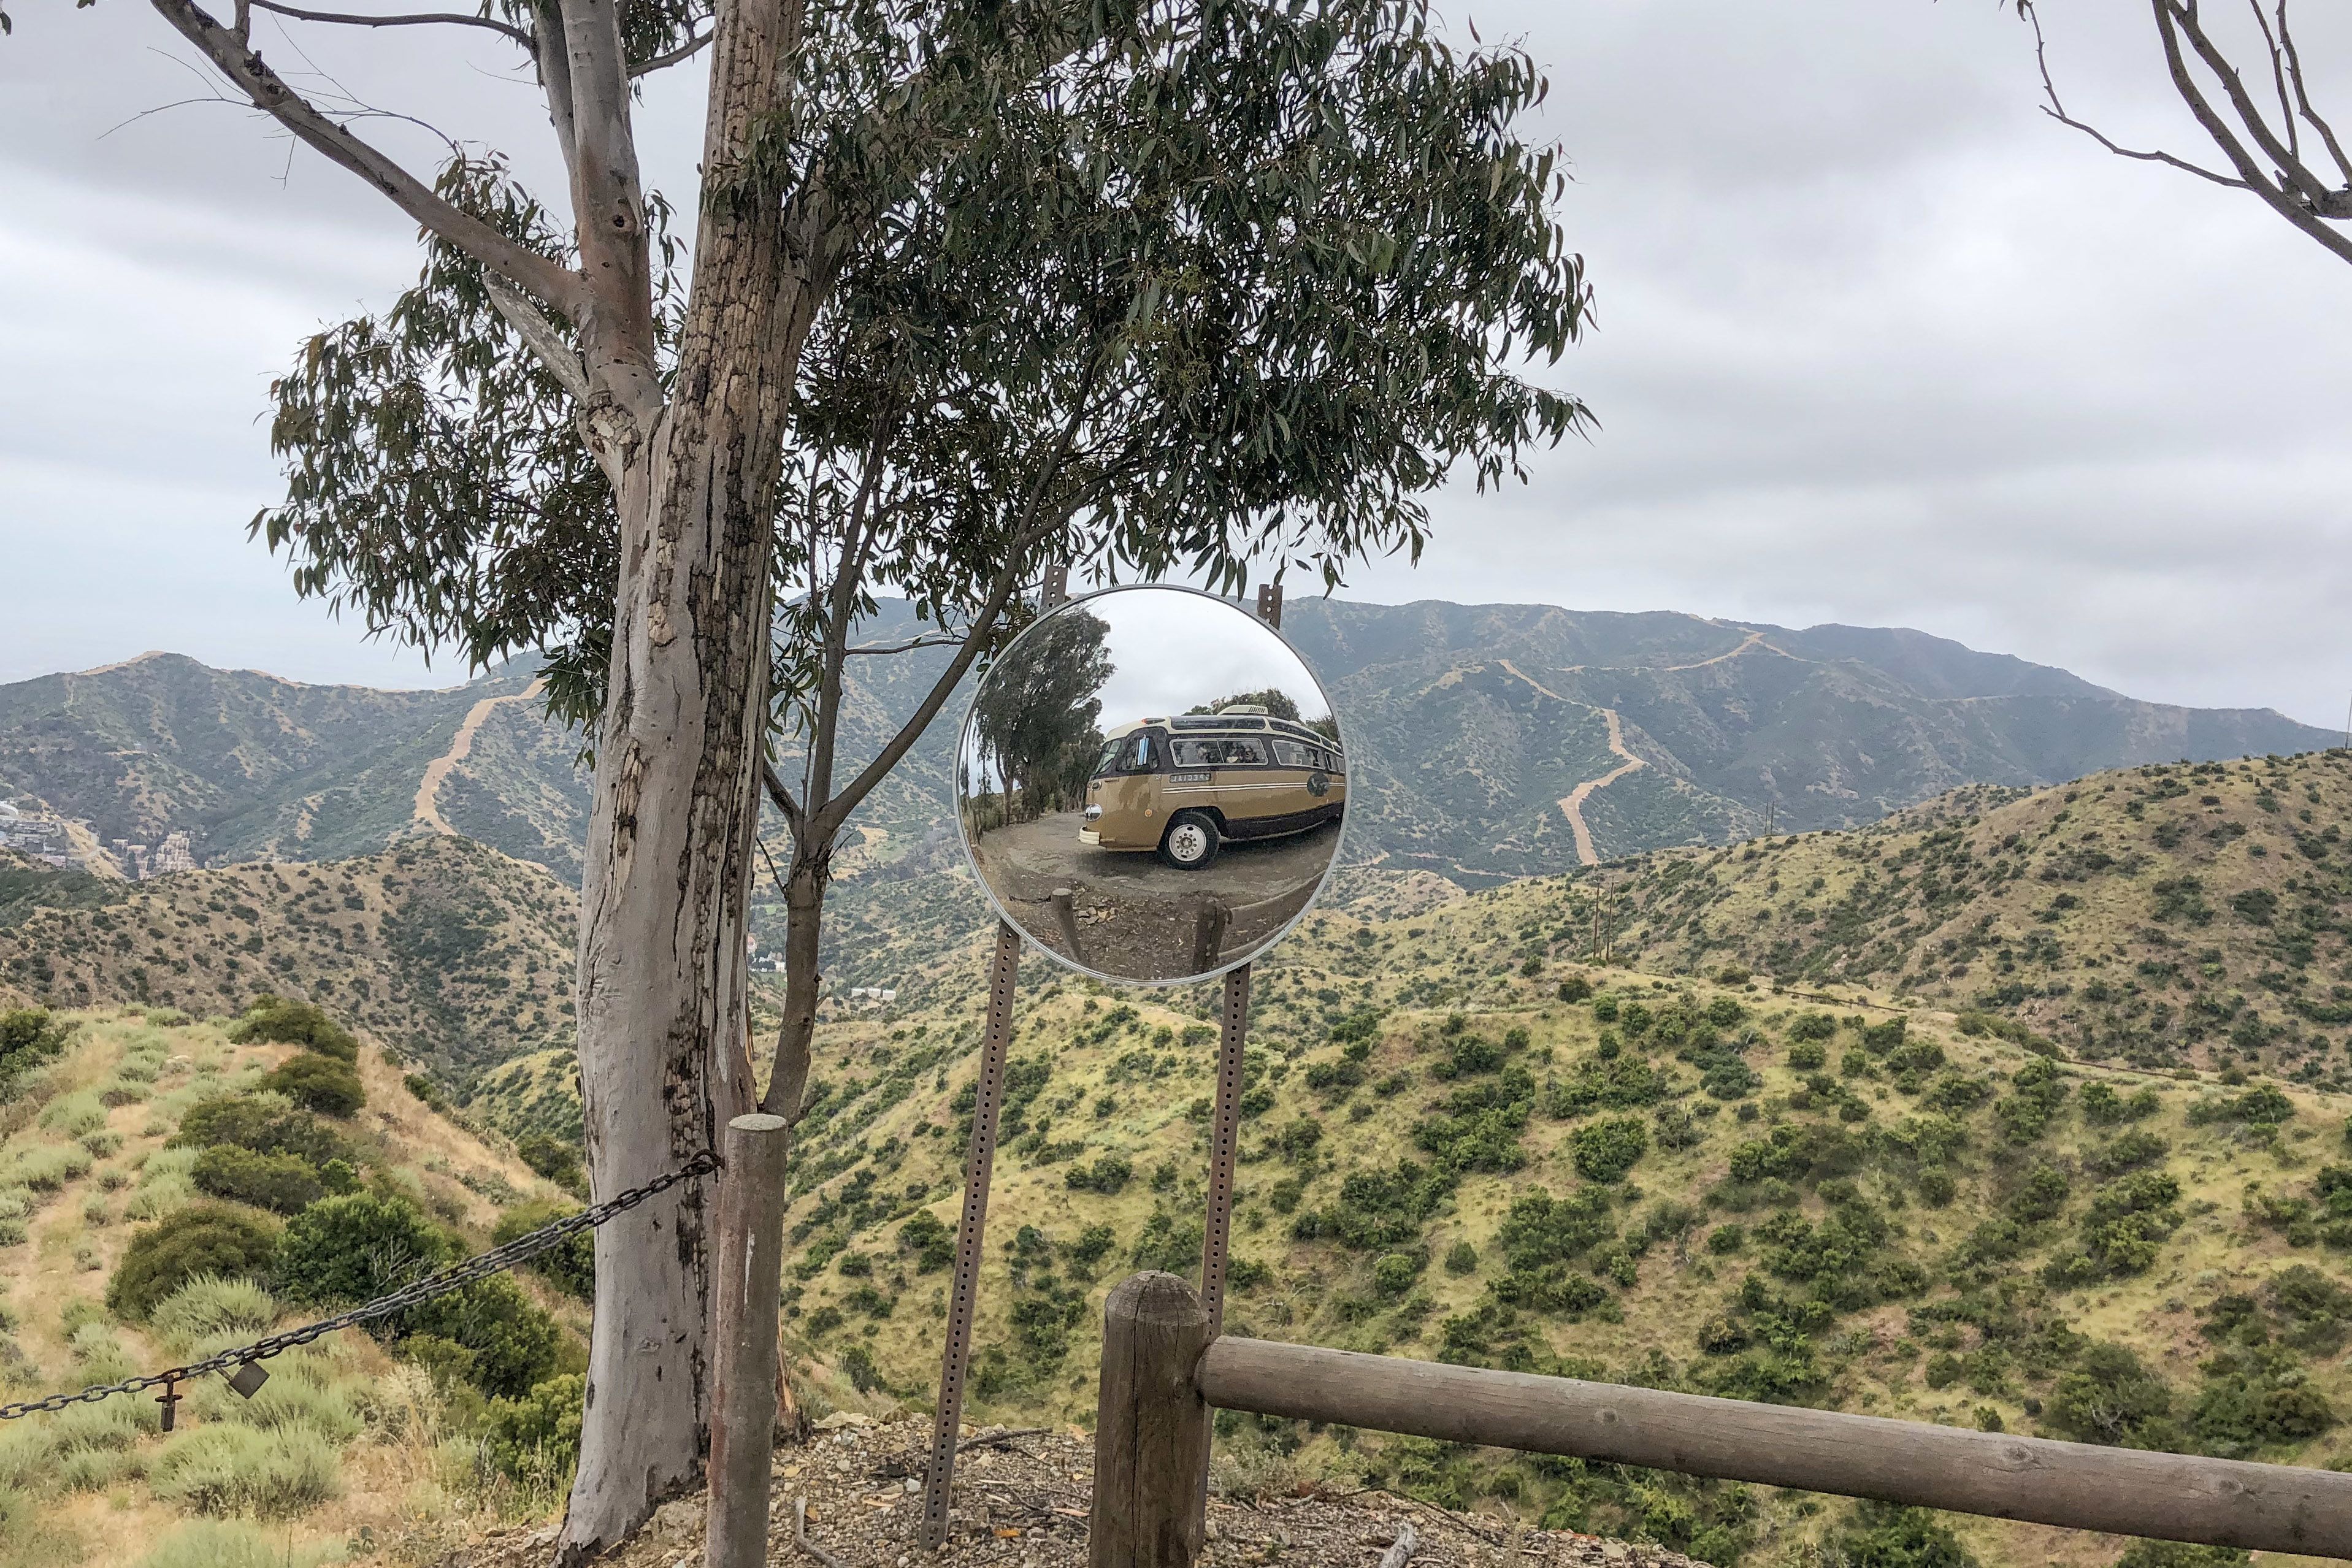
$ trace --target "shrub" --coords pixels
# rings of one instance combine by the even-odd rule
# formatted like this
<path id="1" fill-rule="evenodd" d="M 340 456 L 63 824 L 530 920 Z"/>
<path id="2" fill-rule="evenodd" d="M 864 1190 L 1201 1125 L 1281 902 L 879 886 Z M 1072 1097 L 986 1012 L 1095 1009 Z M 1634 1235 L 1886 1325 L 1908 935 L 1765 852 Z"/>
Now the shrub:
<path id="1" fill-rule="evenodd" d="M 474 1282 L 401 1313 L 394 1332 L 446 1340 L 472 1353 L 471 1381 L 492 1397 L 520 1397 L 554 1374 L 562 1331 L 548 1312 L 533 1304 L 511 1277 L 498 1274 Z"/>
<path id="2" fill-rule="evenodd" d="M 275 1322 L 278 1309 L 268 1291 L 253 1279 L 202 1274 L 191 1278 L 152 1309 L 149 1319 L 156 1333 L 183 1350 L 210 1337 L 229 1333 L 259 1333 Z"/>
<path id="3" fill-rule="evenodd" d="M 269 1270 L 278 1239 L 274 1226 L 260 1216 L 219 1205 L 199 1204 L 182 1208 L 134 1234 L 108 1286 L 107 1305 L 119 1316 L 133 1322 L 143 1321 L 154 1308 L 190 1281 L 204 1274 L 243 1279 L 259 1278 Z"/>
<path id="4" fill-rule="evenodd" d="M 220 1145 L 203 1150 L 190 1172 L 194 1187 L 210 1196 L 287 1214 L 296 1213 L 325 1194 L 315 1167 L 297 1155 L 259 1155 L 236 1145 Z"/>
<path id="5" fill-rule="evenodd" d="M 12 1186 L 41 1192 L 57 1192 L 68 1181 L 89 1174 L 95 1163 L 87 1149 L 72 1145 L 41 1145 L 21 1149 L 5 1171 L 0 1171 L 0 1186 Z"/>
<path id="6" fill-rule="evenodd" d="M 58 1054 L 79 1024 L 56 1019 L 46 1009 L 33 1008 L 0 1011 L 0 1082 L 15 1077 Z"/>
<path id="7" fill-rule="evenodd" d="M 2277 1124 L 2293 1119 L 2294 1104 L 2278 1088 L 2264 1084 L 2250 1090 L 2241 1095 L 2201 1101 L 2189 1106 L 2186 1118 L 2192 1126 L 2223 1121 L 2256 1124 Z"/>
<path id="8" fill-rule="evenodd" d="M 516 1156 L 537 1175 L 576 1195 L 585 1190 L 585 1174 L 579 1147 L 544 1134 L 533 1133 L 516 1140 Z"/>
<path id="9" fill-rule="evenodd" d="M 364 1091 L 354 1065 L 327 1055 L 306 1053 L 293 1057 L 260 1080 L 257 1086 L 262 1092 L 280 1093 L 299 1106 L 330 1117 L 347 1120 L 365 1105 Z"/>
<path id="10" fill-rule="evenodd" d="M 1647 1134 L 1643 1122 L 1636 1116 L 1601 1118 L 1579 1129 L 1573 1138 L 1573 1161 L 1578 1171 L 1590 1180 L 1605 1183 L 1619 1181 L 1647 1150 Z"/>
<path id="11" fill-rule="evenodd" d="M 1108 1196 L 1116 1194 L 1122 1190 L 1134 1175 L 1131 1163 L 1122 1155 L 1104 1155 L 1090 1166 L 1075 1166 L 1066 1174 L 1066 1185 L 1069 1189 L 1092 1191 Z"/>
<path id="12" fill-rule="evenodd" d="M 181 1525 L 137 1562 L 136 1568 L 315 1568 L 341 1559 L 342 1543 L 319 1543 L 290 1551 L 286 1543 L 250 1521 L 231 1520 L 198 1520 Z"/>
<path id="13" fill-rule="evenodd" d="M 1203 1238 L 1203 1222 L 1199 1217 L 1179 1217 L 1163 1208 L 1156 1208 L 1139 1232 L 1130 1257 L 1138 1269 L 1156 1269 L 1181 1274 L 1198 1269 Z"/>
<path id="14" fill-rule="evenodd" d="M 1856 1504 L 1845 1528 L 1835 1537 L 1828 1559 L 1842 1563 L 1845 1568 L 1975 1568 L 1976 1560 L 1967 1552 L 1953 1531 L 1928 1510 L 1867 1500 Z"/>
<path id="15" fill-rule="evenodd" d="M 594 1248 L 593 1232 L 583 1230 L 530 1260 L 527 1266 L 558 1290 L 583 1301 L 592 1301 L 594 1289 Z M 560 1201 L 541 1200 L 521 1204 L 502 1213 L 491 1236 L 494 1245 L 503 1246 L 546 1225 L 582 1211 L 578 1205 Z"/>
<path id="16" fill-rule="evenodd" d="M 1091 1268 L 1115 1246 L 1117 1238 L 1114 1228 L 1106 1223 L 1087 1227 L 1066 1250 L 1068 1259 L 1078 1266 Z M 947 1257 L 942 1261 L 952 1261 L 952 1239 L 948 1242 Z"/>
<path id="17" fill-rule="evenodd" d="M 340 1489 L 335 1448 L 320 1435 L 297 1426 L 266 1430 L 232 1423 L 210 1424 L 172 1438 L 154 1463 L 151 1484 L 157 1496 L 207 1514 L 251 1513 L 265 1518 L 292 1517 L 335 1497 Z"/>
<path id="18" fill-rule="evenodd" d="M 2140 1539 L 2126 1548 L 2114 1568 L 2234 1568 L 2248 1562 L 2248 1553 L 2242 1549 Z"/>
<path id="19" fill-rule="evenodd" d="M 49 1103 L 39 1117 L 39 1124 L 69 1138 L 78 1138 L 106 1127 L 109 1109 L 96 1093 L 85 1090 L 59 1096 Z"/>
<path id="20" fill-rule="evenodd" d="M 483 1434 L 485 1452 L 495 1468 L 519 1481 L 552 1490 L 567 1485 L 577 1462 L 584 1404 L 584 1378 L 578 1375 L 564 1375 L 538 1383 L 520 1397 L 494 1400 Z"/>
<path id="21" fill-rule="evenodd" d="M 310 1206 L 288 1224 L 278 1247 L 277 1273 L 285 1296 L 297 1302 L 364 1301 L 434 1270 L 449 1255 L 446 1236 L 406 1199 L 365 1193 L 327 1197 Z"/>
<path id="22" fill-rule="evenodd" d="M 2021 1066 L 2012 1077 L 2012 1092 L 1997 1103 L 1993 1113 L 2011 1144 L 2028 1145 L 2042 1135 L 2057 1113 L 2069 1089 L 2053 1061 L 2047 1058 L 2038 1058 Z"/>
<path id="23" fill-rule="evenodd" d="M 956 1241 L 955 1233 L 928 1209 L 915 1213 L 899 1228 L 900 1247 L 913 1252 L 918 1274 L 934 1272 L 953 1263 Z M 1100 1249 L 1084 1261 L 1091 1262 L 1100 1256 Z M 1094 1228 L 1108 1233 L 1108 1226 Z"/>
<path id="24" fill-rule="evenodd" d="M 2180 1193 L 2177 1179 L 2162 1172 L 2142 1170 L 2113 1179 L 2095 1190 L 2082 1225 L 2082 1249 L 2076 1255 L 2054 1257 L 2044 1268 L 2044 1281 L 2057 1287 L 2094 1282 L 2104 1278 L 2141 1273 L 2153 1263 L 2162 1240 L 2177 1229 L 2182 1219 L 2175 1205 Z"/>
<path id="25" fill-rule="evenodd" d="M 1592 995 L 1593 988 L 1590 980 L 1585 977 L 1580 975 L 1571 977 L 1559 983 L 1557 997 L 1559 1001 L 1571 1004 L 1585 1001 Z"/>
<path id="26" fill-rule="evenodd" d="M 1808 1040 L 1794 1042 L 1789 1046 L 1786 1058 L 1787 1063 L 1790 1068 L 1804 1071 L 1817 1071 L 1823 1067 L 1825 1061 L 1825 1049 L 1819 1041 Z"/>
<path id="27" fill-rule="evenodd" d="M 312 1051 L 349 1063 L 357 1060 L 357 1040 L 314 1004 L 264 993 L 256 997 L 243 1016 L 229 1030 L 229 1038 L 236 1042 L 277 1042 L 300 1044 Z"/>
<path id="28" fill-rule="evenodd" d="M 2079 1100 L 2084 1121 L 2100 1125 L 2112 1125 L 2152 1116 L 2160 1109 L 2160 1100 L 2153 1089 L 2143 1088 L 2128 1097 L 2118 1094 L 2113 1087 L 2104 1083 L 2091 1083 L 2083 1088 Z"/>
<path id="29" fill-rule="evenodd" d="M 288 1099 L 275 1094 L 216 1096 L 199 1102 L 184 1113 L 179 1128 L 167 1142 L 167 1147 L 199 1149 L 226 1144 L 240 1146 L 259 1154 L 300 1155 L 315 1167 L 323 1167 L 331 1160 L 347 1157 L 341 1140 L 308 1111 L 296 1108 Z"/>
<path id="30" fill-rule="evenodd" d="M 1448 1273 L 1455 1275 L 1465 1275 L 1475 1271 L 1478 1263 L 1478 1254 L 1474 1245 L 1465 1239 L 1454 1242 L 1446 1254 L 1444 1266 Z"/>
<path id="31" fill-rule="evenodd" d="M 1376 1290 L 1384 1296 L 1400 1296 L 1412 1287 L 1424 1268 L 1424 1260 L 1413 1254 L 1394 1253 L 1382 1256 L 1374 1265 L 1373 1280 Z"/>
<path id="32" fill-rule="evenodd" d="M 2075 1368 L 2059 1377 L 2044 1405 L 2043 1422 L 2062 1437 L 2109 1446 L 2161 1448 L 2170 1447 L 2175 1434 L 2170 1419 L 2173 1397 L 2170 1388 L 2125 1347 L 2110 1343 L 2095 1343 L 2084 1352 Z"/>

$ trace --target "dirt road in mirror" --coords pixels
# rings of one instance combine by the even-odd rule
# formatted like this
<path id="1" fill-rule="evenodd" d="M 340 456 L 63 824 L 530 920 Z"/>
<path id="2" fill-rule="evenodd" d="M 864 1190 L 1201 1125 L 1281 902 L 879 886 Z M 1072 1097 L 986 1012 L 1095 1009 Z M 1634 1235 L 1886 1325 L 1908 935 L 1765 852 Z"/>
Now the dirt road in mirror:
<path id="1" fill-rule="evenodd" d="M 1205 904 L 1222 904 L 1225 916 L 1213 967 L 1255 952 L 1311 900 L 1336 851 L 1340 829 L 1335 821 L 1286 838 L 1226 841 L 1213 863 L 1196 872 L 1173 869 L 1150 853 L 1106 852 L 1079 842 L 1080 813 L 1071 810 L 982 832 L 974 847 L 980 873 L 1008 914 L 1034 939 L 1098 972 L 1136 979 L 1170 980 L 1202 972 L 1197 950 Z M 1075 954 L 1053 897 L 1058 888 L 1069 890 L 1071 905 L 1067 925 L 1078 939 Z"/>

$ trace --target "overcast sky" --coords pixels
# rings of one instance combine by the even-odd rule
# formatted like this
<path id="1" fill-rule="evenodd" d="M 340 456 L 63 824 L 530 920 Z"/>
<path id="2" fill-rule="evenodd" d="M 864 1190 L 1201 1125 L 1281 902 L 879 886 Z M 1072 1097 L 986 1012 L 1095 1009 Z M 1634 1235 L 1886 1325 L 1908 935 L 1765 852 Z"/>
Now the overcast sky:
<path id="1" fill-rule="evenodd" d="M 1283 639 L 1232 601 L 1145 585 L 1088 596 L 1082 608 L 1108 625 L 1104 644 L 1113 669 L 1099 693 L 1098 727 L 1106 732 L 1146 717 L 1180 714 L 1240 694 L 1276 690 L 1287 695 L 1308 722 L 1329 717 L 1330 703 L 1313 674 Z M 962 766 L 982 789 L 996 788 L 993 772 L 984 768 L 976 732 L 966 729 Z"/>
<path id="2" fill-rule="evenodd" d="M 2352 478 L 2352 275 L 2249 198 L 2109 156 L 2039 115 L 2030 35 L 1994 0 L 1529 0 L 1460 7 L 1488 39 L 1517 34 L 1555 78 L 1539 131 L 1559 139 L 1576 175 L 1561 216 L 1598 291 L 1598 329 L 1546 378 L 1591 402 L 1601 429 L 1537 463 L 1531 485 L 1436 498 L 1437 537 L 1417 572 L 1389 561 L 1359 571 L 1349 597 L 1551 602 L 1581 609 L 1664 609 L 1774 622 L 1907 625 L 2066 668 L 2137 695 L 2187 703 L 2279 707 L 2312 723 L 2341 724 L 2352 679 L 2343 637 Z M 0 57 L 0 680 L 165 649 L 309 680 L 439 685 L 458 679 L 302 603 L 244 526 L 278 489 L 261 417 L 270 376 L 317 326 L 388 299 L 417 268 L 411 226 L 355 182 L 235 108 L 202 102 L 132 117 L 209 91 L 185 48 L 145 5 L 26 0 Z M 527 174 L 548 168 L 545 122 L 491 39 L 445 28 L 283 37 L 257 17 L 259 45 L 291 75 L 512 152 Z M 2042 0 L 2056 68 L 2072 107 L 2126 135 L 2198 150 L 2168 98 L 2140 0 Z M 700 82 L 672 72 L 639 120 L 656 177 L 683 182 L 698 150 Z M 2352 119 L 2352 16 L 2329 27 L 2315 5 L 2305 50 Z M 396 120 L 372 120 L 371 133 L 426 169 L 435 143 Z"/>

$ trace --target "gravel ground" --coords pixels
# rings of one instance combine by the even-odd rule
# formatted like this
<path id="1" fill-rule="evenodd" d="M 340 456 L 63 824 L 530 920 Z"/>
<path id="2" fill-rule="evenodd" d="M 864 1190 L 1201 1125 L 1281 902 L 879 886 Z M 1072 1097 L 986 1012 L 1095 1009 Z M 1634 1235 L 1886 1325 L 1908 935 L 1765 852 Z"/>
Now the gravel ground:
<path id="1" fill-rule="evenodd" d="M 787 1568 L 1085 1568 L 1093 1448 L 1090 1437 L 983 1427 L 968 1434 L 958 1465 L 950 1546 L 936 1559 L 920 1547 L 920 1475 L 929 1451 L 929 1423 L 909 1418 L 880 1426 L 836 1416 L 806 1448 L 779 1451 L 775 1469 L 770 1562 Z M 1465 1517 L 1381 1491 L 1257 1500 L 1212 1499 L 1204 1564 L 1245 1568 L 1278 1563 L 1367 1568 L 1498 1568 L 1555 1563 L 1563 1568 L 1705 1568 L 1670 1551 L 1567 1532 L 1514 1530 L 1495 1521 Z M 618 1568 L 693 1568 L 702 1561 L 704 1501 L 698 1496 L 671 1502 L 611 1562 Z M 492 1535 L 477 1550 L 446 1559 L 443 1568 L 535 1568 L 545 1562 L 552 1531 Z M 811 1555 L 795 1545 L 793 1528 L 795 1503 L 804 1497 Z"/>

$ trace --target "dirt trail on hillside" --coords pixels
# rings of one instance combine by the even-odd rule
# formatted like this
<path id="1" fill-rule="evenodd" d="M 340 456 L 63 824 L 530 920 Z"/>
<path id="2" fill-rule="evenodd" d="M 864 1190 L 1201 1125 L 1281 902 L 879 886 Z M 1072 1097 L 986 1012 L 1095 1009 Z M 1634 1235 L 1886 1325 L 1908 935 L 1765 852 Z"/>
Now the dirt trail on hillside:
<path id="1" fill-rule="evenodd" d="M 447 775 L 468 757 L 476 735 L 497 706 L 531 699 L 542 691 L 544 680 L 535 680 L 521 693 L 478 700 L 467 713 L 455 735 L 449 750 L 427 765 L 415 797 L 411 821 L 443 835 L 458 836 L 440 813 L 437 802 L 438 791 Z"/>
<path id="2" fill-rule="evenodd" d="M 1681 672 L 1706 667 L 1738 657 L 1765 642 L 1763 632 L 1752 631 L 1747 632 L 1746 639 L 1740 645 L 1724 653 L 1691 664 L 1661 666 L 1661 673 Z M 1771 652 L 1780 653 L 1780 649 L 1774 648 Z"/>
<path id="3" fill-rule="evenodd" d="M 1558 802 L 1570 827 L 1580 864 L 1590 867 L 1601 863 L 1581 810 L 1591 793 L 1647 765 L 1626 747 L 1623 742 L 1621 718 L 1618 711 L 1560 696 L 1518 669 L 1509 660 L 1500 660 L 1500 666 L 1549 698 L 1584 706 L 1604 716 L 1608 731 L 1608 747 L 1612 753 L 1623 759 L 1622 764 L 1606 775 L 1581 782 Z M 1748 642 L 1735 650 L 1703 663 L 1711 664 L 1735 656 L 1761 641 L 1761 633 L 1750 633 Z"/>
<path id="4" fill-rule="evenodd" d="M 1620 716 L 1614 709 L 1600 709 L 1608 726 L 1608 747 L 1612 753 L 1624 759 L 1622 765 L 1601 777 L 1581 782 L 1558 802 L 1570 826 L 1580 864 L 1591 867 L 1601 863 L 1581 810 L 1591 793 L 1647 765 L 1624 747 Z"/>

